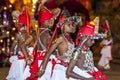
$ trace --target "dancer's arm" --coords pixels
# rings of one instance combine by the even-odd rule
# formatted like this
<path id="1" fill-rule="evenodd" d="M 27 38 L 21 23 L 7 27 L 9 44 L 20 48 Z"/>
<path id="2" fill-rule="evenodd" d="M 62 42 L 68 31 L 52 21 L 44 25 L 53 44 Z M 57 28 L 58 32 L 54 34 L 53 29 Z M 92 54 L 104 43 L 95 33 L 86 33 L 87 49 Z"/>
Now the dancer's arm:
<path id="1" fill-rule="evenodd" d="M 38 73 L 35 74 L 40 77 L 43 75 L 46 68 L 46 66 L 49 60 L 50 56 L 55 49 L 60 45 L 58 44 L 61 44 L 63 40 L 63 38 L 59 37 L 61 38 L 58 38 L 57 42 L 53 44 L 50 48 L 46 53 L 44 60 L 42 62 L 40 69 Z"/>

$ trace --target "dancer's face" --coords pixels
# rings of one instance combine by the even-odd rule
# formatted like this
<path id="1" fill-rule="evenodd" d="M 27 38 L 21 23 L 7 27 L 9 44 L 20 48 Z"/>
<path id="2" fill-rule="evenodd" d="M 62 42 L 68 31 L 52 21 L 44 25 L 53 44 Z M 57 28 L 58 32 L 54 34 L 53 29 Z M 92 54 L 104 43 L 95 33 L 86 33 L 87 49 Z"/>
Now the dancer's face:
<path id="1" fill-rule="evenodd" d="M 87 41 L 85 43 L 86 46 L 90 47 L 95 43 L 94 39 L 87 38 L 90 36 L 84 35 L 79 38 L 80 42 L 81 42 L 87 39 Z"/>
<path id="2" fill-rule="evenodd" d="M 64 32 L 70 33 L 74 33 L 76 31 L 76 27 L 74 27 L 72 23 L 68 23 L 64 25 Z"/>
<path id="3" fill-rule="evenodd" d="M 89 39 L 86 43 L 89 47 L 93 45 L 95 42 L 93 39 Z"/>
<path id="4" fill-rule="evenodd" d="M 47 27 L 52 28 L 54 24 L 54 19 L 52 18 L 50 19 L 45 21 L 45 22 L 44 26 Z"/>

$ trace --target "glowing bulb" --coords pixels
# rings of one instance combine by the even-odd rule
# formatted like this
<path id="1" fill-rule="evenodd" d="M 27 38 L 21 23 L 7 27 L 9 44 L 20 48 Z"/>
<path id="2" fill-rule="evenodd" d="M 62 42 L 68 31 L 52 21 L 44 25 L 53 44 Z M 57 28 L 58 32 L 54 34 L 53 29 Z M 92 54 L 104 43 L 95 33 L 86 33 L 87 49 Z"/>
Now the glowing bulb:
<path id="1" fill-rule="evenodd" d="M 12 6 L 13 5 L 9 5 L 10 9 Z"/>
<path id="2" fill-rule="evenodd" d="M 12 37 L 10 38 L 13 40 L 16 38 Z"/>
<path id="3" fill-rule="evenodd" d="M 35 25 L 36 29 L 38 26 L 36 23 Z"/>
<path id="4" fill-rule="evenodd" d="M 5 48 L 2 48 L 2 51 L 5 51 Z"/>
<path id="5" fill-rule="evenodd" d="M 36 8 L 35 4 L 34 6 L 33 4 L 33 8 Z"/>
<path id="6" fill-rule="evenodd" d="M 34 4 L 39 0 L 32 0 L 33 4 Z"/>
<path id="7" fill-rule="evenodd" d="M 6 21 L 3 21 L 3 24 L 6 24 Z"/>
<path id="8" fill-rule="evenodd" d="M 4 40 L 0 40 L 1 44 L 3 41 Z"/>
<path id="9" fill-rule="evenodd" d="M 13 20 L 14 24 L 16 21 L 17 20 Z"/>
<path id="10" fill-rule="evenodd" d="M 32 9 L 32 12 L 35 12 L 35 9 Z"/>
<path id="11" fill-rule="evenodd" d="M 7 31 L 6 34 L 9 34 L 11 32 Z"/>
<path id="12" fill-rule="evenodd" d="M 7 39 L 8 44 L 10 41 L 10 39 Z"/>
<path id="13" fill-rule="evenodd" d="M 16 0 L 9 0 L 12 5 L 15 1 Z"/>
<path id="14" fill-rule="evenodd" d="M 4 10 L 7 10 L 7 7 L 4 7 Z"/>
<path id="15" fill-rule="evenodd" d="M 16 29 L 17 28 L 13 27 L 12 30 L 15 31 Z"/>

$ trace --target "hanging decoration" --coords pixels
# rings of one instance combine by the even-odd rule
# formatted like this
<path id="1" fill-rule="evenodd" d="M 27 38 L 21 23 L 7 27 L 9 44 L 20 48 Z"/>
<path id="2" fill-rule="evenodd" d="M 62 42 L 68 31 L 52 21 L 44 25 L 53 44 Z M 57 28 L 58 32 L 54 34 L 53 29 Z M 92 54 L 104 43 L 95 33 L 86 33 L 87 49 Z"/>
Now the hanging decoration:
<path id="1" fill-rule="evenodd" d="M 9 0 L 9 1 L 12 5 L 16 0 Z"/>
<path id="2" fill-rule="evenodd" d="M 25 5 L 32 2 L 31 1 L 31 0 L 23 0 L 23 4 L 25 4 Z"/>
<path id="3" fill-rule="evenodd" d="M 32 0 L 32 3 L 35 4 L 37 4 L 35 3 L 39 0 Z"/>

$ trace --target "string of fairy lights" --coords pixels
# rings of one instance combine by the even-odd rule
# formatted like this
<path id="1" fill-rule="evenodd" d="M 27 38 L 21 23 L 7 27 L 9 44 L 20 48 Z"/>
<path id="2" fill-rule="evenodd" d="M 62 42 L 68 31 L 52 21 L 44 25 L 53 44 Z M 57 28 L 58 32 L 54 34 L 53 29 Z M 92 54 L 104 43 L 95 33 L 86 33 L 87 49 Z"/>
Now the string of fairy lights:
<path id="1" fill-rule="evenodd" d="M 10 52 L 10 48 L 12 43 L 15 38 L 15 34 L 17 30 L 18 29 L 14 26 L 10 24 L 13 23 L 14 23 L 17 21 L 13 19 L 12 21 L 12 15 L 11 14 L 13 10 L 13 5 L 17 4 L 19 6 L 15 6 L 14 6 L 16 10 L 17 8 L 18 7 L 20 8 L 20 4 L 22 3 L 22 5 L 27 5 L 27 7 L 31 10 L 28 10 L 28 11 L 31 17 L 32 16 L 33 16 L 36 6 L 36 2 L 39 0 L 10 0 L 5 2 L 6 4 L 1 6 L 0 9 L 0 28 L 1 32 L 0 30 L 0 35 L 9 35 L 9 36 L 3 39 L 0 39 L 0 54 L 5 53 L 6 54 Z M 37 26 L 36 23 L 33 22 L 32 25 L 34 25 L 36 27 Z"/>

